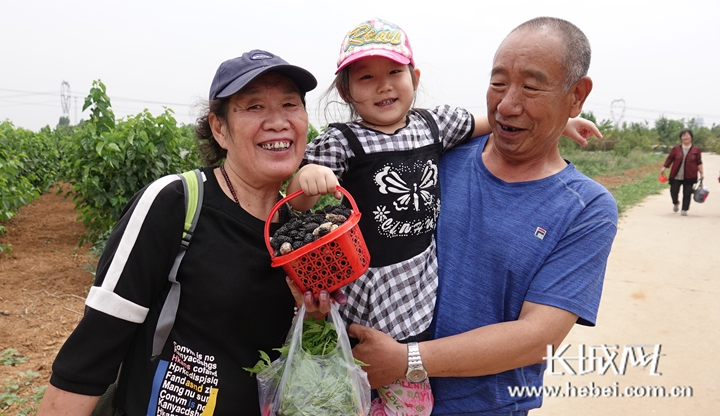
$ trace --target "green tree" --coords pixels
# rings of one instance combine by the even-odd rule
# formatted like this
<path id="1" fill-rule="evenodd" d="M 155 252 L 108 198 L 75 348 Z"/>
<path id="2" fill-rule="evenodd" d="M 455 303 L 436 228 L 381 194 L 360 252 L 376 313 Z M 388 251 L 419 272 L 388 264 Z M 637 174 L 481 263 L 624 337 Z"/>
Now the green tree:
<path id="1" fill-rule="evenodd" d="M 66 180 L 73 186 L 70 192 L 81 215 L 86 230 L 80 244 L 88 242 L 94 243 L 116 223 L 122 209 L 133 195 L 143 187 L 162 176 L 191 169 L 199 165 L 199 159 L 193 149 L 194 143 L 191 128 L 178 126 L 171 109 L 167 109 L 156 118 L 146 110 L 138 114 L 116 122 L 104 84 L 97 79 L 93 84 L 82 110 L 90 109 L 90 120 L 82 125 L 72 136 L 64 152 L 67 158 Z"/>
<path id="2" fill-rule="evenodd" d="M 679 143 L 679 134 L 684 128 L 684 120 L 673 120 L 669 119 L 664 116 L 662 116 L 655 121 L 655 130 L 658 137 L 658 142 L 670 148 Z"/>

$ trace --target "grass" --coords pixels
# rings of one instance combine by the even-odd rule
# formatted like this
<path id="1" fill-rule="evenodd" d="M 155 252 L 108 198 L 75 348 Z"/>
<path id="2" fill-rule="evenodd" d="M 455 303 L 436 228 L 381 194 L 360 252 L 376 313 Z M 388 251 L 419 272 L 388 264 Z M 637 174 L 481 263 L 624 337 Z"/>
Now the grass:
<path id="1" fill-rule="evenodd" d="M 665 160 L 666 156 L 662 154 L 634 151 L 626 155 L 621 155 L 610 152 L 584 152 L 577 149 L 563 149 L 563 157 L 573 162 L 576 168 L 591 178 L 615 176 L 621 184 L 606 186 L 614 197 L 618 206 L 618 212 L 622 213 L 648 196 L 661 193 L 668 185 L 657 181 L 660 163 Z M 625 172 L 629 170 L 639 170 L 637 175 L 628 178 Z"/>
<path id="2" fill-rule="evenodd" d="M 17 415 L 33 415 L 37 414 L 38 407 L 45 391 L 45 386 L 39 387 L 32 387 L 33 381 L 39 377 L 39 373 L 28 370 L 24 372 L 18 372 L 19 379 L 3 379 L 0 391 L 0 416 L 4 416 L 9 415 L 4 411 L 11 410 L 15 410 Z M 20 356 L 17 350 L 10 348 L 0 353 L 0 364 L 7 366 L 14 366 L 26 362 L 28 358 Z"/>
<path id="3" fill-rule="evenodd" d="M 561 151 L 564 158 L 570 160 L 576 167 L 579 170 L 591 178 L 601 175 L 614 174 L 621 174 L 624 170 L 636 169 L 645 166 L 659 163 L 665 160 L 666 155 L 639 151 L 636 150 L 631 152 L 626 156 L 621 155 L 610 152 L 587 152 L 576 149 L 562 149 Z"/>
<path id="4" fill-rule="evenodd" d="M 28 359 L 19 355 L 18 351 L 12 348 L 8 348 L 0 354 L 0 364 L 7 366 L 14 366 L 21 363 L 25 363 Z"/>
<path id="5" fill-rule="evenodd" d="M 619 213 L 622 213 L 642 200 L 649 195 L 658 194 L 669 186 L 665 183 L 660 183 L 657 179 L 657 173 L 648 172 L 632 182 L 614 187 L 608 188 L 615 198 L 618 206 Z"/>

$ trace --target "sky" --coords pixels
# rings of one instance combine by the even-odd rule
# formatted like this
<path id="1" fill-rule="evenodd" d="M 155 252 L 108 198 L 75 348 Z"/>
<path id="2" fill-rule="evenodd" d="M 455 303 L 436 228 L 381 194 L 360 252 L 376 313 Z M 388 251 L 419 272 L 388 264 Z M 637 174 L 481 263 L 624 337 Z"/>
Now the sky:
<path id="1" fill-rule="evenodd" d="M 554 16 L 573 22 L 588 36 L 593 50 L 589 75 L 595 84 L 583 110 L 592 112 L 599 121 L 648 123 L 652 127 L 661 116 L 677 120 L 702 119 L 705 126 L 720 125 L 720 23 L 720 3 L 716 0 L 686 0 L 682 2 L 631 0 L 582 1 L 514 0 L 495 1 L 449 0 L 342 1 L 282 0 L 246 1 L 126 0 L 118 3 L 99 0 L 55 0 L 17 1 L 2 0 L 0 19 L 0 120 L 34 131 L 48 125 L 53 129 L 64 114 L 74 124 L 90 115 L 81 109 L 94 80 L 103 81 L 117 118 L 133 116 L 147 109 L 156 117 L 169 107 L 179 123 L 194 123 L 219 63 L 253 49 L 267 50 L 314 73 L 320 85 L 307 96 L 310 121 L 318 129 L 327 122 L 319 98 L 332 81 L 343 36 L 362 21 L 377 17 L 396 23 L 407 32 L 421 76 L 416 105 L 423 107 L 445 104 L 466 108 L 478 116 L 486 113 L 485 95 L 494 53 L 506 35 L 520 23 L 538 16 Z"/>

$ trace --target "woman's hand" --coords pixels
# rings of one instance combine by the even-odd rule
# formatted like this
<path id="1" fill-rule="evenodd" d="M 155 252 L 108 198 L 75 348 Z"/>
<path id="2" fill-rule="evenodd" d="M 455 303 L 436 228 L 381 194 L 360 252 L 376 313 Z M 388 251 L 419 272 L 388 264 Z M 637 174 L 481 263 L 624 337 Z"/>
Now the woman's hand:
<path id="1" fill-rule="evenodd" d="M 323 289 L 319 294 L 318 299 L 315 299 L 311 291 L 307 291 L 303 294 L 290 277 L 286 277 L 287 284 L 290 289 L 292 294 L 295 299 L 296 305 L 304 304 L 306 309 L 306 317 L 312 317 L 319 319 L 330 312 L 330 305 L 331 299 L 342 305 L 346 304 L 347 298 L 341 290 L 336 290 L 331 293 Z"/>
<path id="2" fill-rule="evenodd" d="M 595 136 L 601 139 L 603 137 L 596 125 L 591 121 L 578 117 L 573 119 L 569 119 L 564 131 L 563 131 L 562 135 L 568 137 L 582 146 L 587 146 L 587 138 Z"/>

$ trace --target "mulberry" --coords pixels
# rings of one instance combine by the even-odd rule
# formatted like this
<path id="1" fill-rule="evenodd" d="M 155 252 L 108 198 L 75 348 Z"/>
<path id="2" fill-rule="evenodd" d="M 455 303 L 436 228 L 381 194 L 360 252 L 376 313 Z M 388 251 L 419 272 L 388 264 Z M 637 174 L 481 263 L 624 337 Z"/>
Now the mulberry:
<path id="1" fill-rule="evenodd" d="M 275 251 L 275 255 L 284 255 L 305 245 L 313 242 L 334 230 L 349 218 L 352 212 L 349 208 L 342 205 L 326 205 L 326 206 L 314 212 L 309 211 L 300 213 L 295 212 L 290 220 L 276 231 L 270 241 L 270 245 Z"/>

